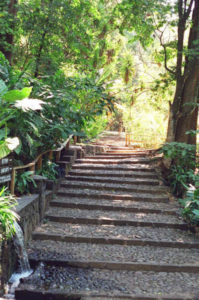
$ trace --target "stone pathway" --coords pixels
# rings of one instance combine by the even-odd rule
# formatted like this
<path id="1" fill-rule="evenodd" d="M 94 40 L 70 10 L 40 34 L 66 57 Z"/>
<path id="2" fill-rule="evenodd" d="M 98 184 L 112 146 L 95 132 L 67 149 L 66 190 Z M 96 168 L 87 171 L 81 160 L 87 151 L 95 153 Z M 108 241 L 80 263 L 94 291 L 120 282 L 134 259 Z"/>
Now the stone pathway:
<path id="1" fill-rule="evenodd" d="M 87 300 L 124 299 L 199 299 L 199 238 L 187 230 L 187 226 L 180 216 L 178 205 L 170 200 L 167 188 L 162 185 L 150 161 L 147 151 L 139 151 L 111 145 L 107 153 L 77 160 L 69 174 L 63 182 L 57 195 L 46 214 L 45 222 L 35 230 L 28 249 L 30 260 L 33 265 L 43 262 L 32 276 L 24 281 L 16 292 L 16 299 L 82 299 Z"/>

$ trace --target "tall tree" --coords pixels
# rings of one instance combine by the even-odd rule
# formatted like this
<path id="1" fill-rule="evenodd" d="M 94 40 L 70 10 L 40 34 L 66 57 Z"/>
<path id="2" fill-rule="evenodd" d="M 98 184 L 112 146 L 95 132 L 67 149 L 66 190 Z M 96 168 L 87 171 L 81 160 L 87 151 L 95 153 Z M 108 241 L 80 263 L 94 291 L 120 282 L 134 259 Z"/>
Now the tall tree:
<path id="1" fill-rule="evenodd" d="M 11 64 L 13 51 L 14 35 L 14 31 L 16 18 L 17 10 L 17 0 L 3 0 L 0 5 L 0 9 L 2 14 L 0 23 L 2 23 L 0 27 L 0 50 L 5 56 Z"/>
<path id="2" fill-rule="evenodd" d="M 176 78 L 176 89 L 173 103 L 171 105 L 170 110 L 170 114 L 167 138 L 167 142 L 174 141 L 183 142 L 191 144 L 196 144 L 196 136 L 187 134 L 187 131 L 192 130 L 196 130 L 197 128 L 198 109 L 197 105 L 199 97 L 199 0 L 192 0 L 188 1 L 184 0 L 178 0 L 178 30 L 177 53 L 177 62 L 175 74 Z M 185 34 L 188 25 L 190 26 L 187 50 L 185 49 L 186 45 Z M 189 18 L 191 14 L 191 23 Z"/>

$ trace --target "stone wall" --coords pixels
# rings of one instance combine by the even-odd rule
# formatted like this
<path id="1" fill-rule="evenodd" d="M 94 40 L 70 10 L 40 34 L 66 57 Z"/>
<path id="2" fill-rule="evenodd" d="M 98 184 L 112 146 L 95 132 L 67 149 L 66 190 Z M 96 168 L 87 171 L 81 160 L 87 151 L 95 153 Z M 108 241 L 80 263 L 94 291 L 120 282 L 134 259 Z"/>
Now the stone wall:
<path id="1" fill-rule="evenodd" d="M 20 221 L 19 223 L 24 233 L 25 245 L 31 238 L 32 233 L 36 227 L 42 220 L 48 207 L 49 203 L 53 196 L 57 191 L 59 187 L 61 179 L 59 179 L 56 183 L 48 180 L 41 176 L 37 175 L 33 177 L 37 184 L 37 188 L 32 190 L 32 194 L 29 196 L 25 196 L 18 198 L 18 205 L 16 210 L 20 217 Z M 1 228 L 0 230 L 0 297 L 3 292 L 3 287 L 10 277 L 16 268 L 17 263 L 17 259 L 12 241 L 2 242 L 1 233 Z M 70 146 L 69 150 L 65 154 L 73 156 L 74 160 L 82 158 L 86 155 L 94 155 L 98 153 L 105 153 L 108 147 L 104 146 L 88 144 L 89 145 L 74 145 Z M 71 167 L 71 163 L 70 162 L 66 167 L 66 175 Z M 49 190 L 46 190 L 46 186 Z"/>

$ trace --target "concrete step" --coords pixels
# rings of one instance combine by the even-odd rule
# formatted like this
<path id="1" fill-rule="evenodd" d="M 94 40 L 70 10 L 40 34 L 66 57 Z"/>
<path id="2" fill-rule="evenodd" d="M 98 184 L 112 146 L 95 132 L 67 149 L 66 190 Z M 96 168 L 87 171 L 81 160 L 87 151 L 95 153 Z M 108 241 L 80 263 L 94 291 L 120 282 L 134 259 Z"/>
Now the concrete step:
<path id="1" fill-rule="evenodd" d="M 199 248 L 199 238 L 193 234 L 180 229 L 167 228 L 147 227 L 135 226 L 137 227 L 127 226 L 101 225 L 87 225 L 67 223 L 61 223 L 48 221 L 47 223 L 43 224 L 34 231 L 33 236 L 33 240 L 49 240 L 71 242 L 103 244 L 109 244 L 132 245 L 136 246 L 141 245 L 156 246 L 161 247 L 184 248 Z"/>
<path id="2" fill-rule="evenodd" d="M 74 197 L 57 197 L 50 202 L 50 206 L 55 207 L 70 208 L 74 208 L 90 210 L 114 211 L 123 212 L 148 213 L 152 214 L 153 213 L 157 214 L 174 215 L 179 215 L 180 211 L 179 207 L 175 205 L 170 203 L 168 204 L 164 203 L 152 202 L 148 202 L 121 200 L 115 200 L 107 199 L 109 200 L 99 199 L 86 198 L 81 196 L 76 198 Z"/>
<path id="3" fill-rule="evenodd" d="M 99 182 L 95 181 L 91 182 L 80 181 L 76 182 L 76 180 L 72 181 L 72 178 L 70 181 L 66 180 L 61 183 L 61 187 L 67 188 L 82 189 L 86 189 L 98 191 L 98 190 L 105 191 L 111 191 L 115 192 L 120 191 L 124 194 L 128 192 L 131 193 L 138 193 L 142 194 L 145 193 L 149 193 L 153 195 L 158 194 L 162 195 L 166 193 L 168 191 L 166 187 L 164 186 L 155 186 L 146 185 L 128 184 L 123 183 L 117 184 L 118 183 Z"/>
<path id="4" fill-rule="evenodd" d="M 94 156 L 86 156 L 83 158 L 88 159 L 109 159 L 107 160 L 112 159 L 125 159 L 130 158 L 128 159 L 135 158 L 142 158 L 140 159 L 146 158 L 146 155 L 140 154 L 131 153 L 127 154 L 120 154 L 118 153 L 114 154 L 108 153 L 104 153 L 106 154 L 101 155 L 103 154 L 97 154 Z"/>
<path id="5" fill-rule="evenodd" d="M 160 184 L 161 183 L 157 180 L 149 179 L 140 179 L 132 178 L 132 179 L 121 177 L 116 177 L 112 178 L 108 177 L 102 177 L 94 176 L 96 177 L 77 175 L 76 173 L 76 176 L 72 176 L 70 171 L 70 176 L 66 176 L 65 179 L 71 181 L 78 181 L 83 182 L 83 181 L 87 182 L 106 183 L 123 184 L 128 185 L 132 185 L 134 184 L 138 185 L 142 185 L 159 186 Z"/>
<path id="6" fill-rule="evenodd" d="M 199 273 L 199 264 L 183 264 L 179 265 L 173 264 L 159 264 L 151 262 L 152 263 L 145 263 L 125 262 L 121 263 L 121 262 L 106 261 L 86 260 L 88 261 L 74 260 L 60 259 L 42 258 L 42 260 L 36 258 L 31 258 L 29 262 L 33 265 L 37 265 L 41 261 L 48 266 L 63 267 L 69 267 L 87 269 L 101 269 L 123 271 L 156 272 L 161 272 L 174 273 L 179 272 L 195 274 L 195 273 Z"/>
<path id="7" fill-rule="evenodd" d="M 129 212 L 120 212 L 96 210 L 67 209 L 65 209 L 58 207 L 51 207 L 46 213 L 45 218 L 50 221 L 55 222 L 63 223 L 80 224 L 111 225 L 120 226 L 134 226 L 147 227 L 170 228 L 187 229 L 187 224 L 184 223 L 181 217 L 159 214 L 142 213 L 138 212 L 137 213 Z"/>
<path id="8" fill-rule="evenodd" d="M 27 249 L 29 258 L 32 260 L 39 261 L 47 260 L 80 261 L 84 262 L 86 261 L 107 262 L 124 263 L 130 263 L 158 265 L 173 265 L 182 266 L 189 265 L 193 266 L 195 264 L 198 269 L 199 264 L 198 249 L 191 249 L 169 248 L 165 247 L 143 246 L 129 246 L 101 244 L 72 243 L 57 241 L 52 241 L 32 240 L 29 244 Z"/>
<path id="9" fill-rule="evenodd" d="M 124 179 L 126 178 L 130 178 L 140 180 L 144 179 L 145 180 L 150 180 L 148 179 L 155 180 L 157 183 L 157 177 L 156 173 L 152 172 L 136 171 L 131 171 L 111 170 L 106 168 L 106 172 L 103 171 L 105 170 L 98 169 L 96 170 L 90 169 L 74 168 L 76 169 L 72 169 L 69 173 L 69 175 L 74 176 L 101 177 L 117 178 L 119 177 Z"/>
<path id="10" fill-rule="evenodd" d="M 87 164 L 118 164 L 149 164 L 150 162 L 151 161 L 147 158 L 133 158 L 115 159 L 94 159 L 86 158 L 84 159 L 78 159 L 77 158 L 76 163 Z"/>
<path id="11" fill-rule="evenodd" d="M 73 170 L 76 169 L 81 169 L 98 170 L 102 170 L 109 171 L 109 170 L 117 172 L 118 171 L 132 171 L 137 172 L 135 171 L 142 172 L 155 172 L 155 169 L 152 167 L 148 165 L 142 165 L 144 164 L 139 165 L 121 164 L 108 164 L 108 165 L 101 163 L 103 164 L 94 164 L 96 163 L 90 164 L 85 163 L 83 164 L 79 164 L 75 163 L 73 166 Z"/>
<path id="12" fill-rule="evenodd" d="M 130 149 L 129 150 L 125 149 L 112 149 L 110 150 L 109 150 L 105 153 L 108 155 L 114 155 L 112 154 L 116 155 L 114 154 L 118 155 L 122 154 L 123 155 L 130 155 L 128 154 L 132 155 L 130 154 L 137 156 L 141 156 L 139 155 L 144 156 L 149 155 L 149 151 L 138 151 Z"/>
<path id="13" fill-rule="evenodd" d="M 124 200 L 138 201 L 157 202 L 169 203 L 169 199 L 167 195 L 158 195 L 150 193 L 132 193 L 134 192 L 124 194 L 124 193 L 117 191 L 118 192 L 112 191 L 108 193 L 104 192 L 106 191 L 88 189 L 82 188 L 83 189 L 78 189 L 73 186 L 72 188 L 60 188 L 57 194 L 58 196 L 77 197 L 83 197 L 93 199 Z"/>
<path id="14" fill-rule="evenodd" d="M 123 300 L 197 300 L 198 290 L 197 286 L 198 280 L 198 274 L 177 273 L 176 276 L 169 273 L 164 274 L 151 272 L 151 274 L 146 274 L 143 272 L 126 271 L 121 271 L 121 284 L 117 275 L 119 271 L 101 270 L 95 269 L 91 270 L 87 270 L 79 268 L 57 268 L 57 274 L 55 268 L 46 265 L 44 272 L 43 279 L 39 285 L 32 274 L 29 280 L 25 279 L 25 283 L 20 286 L 20 288 L 17 288 L 15 294 L 16 300 L 66 300 Z M 76 282 L 72 278 L 76 275 Z M 156 280 L 158 275 L 161 280 Z M 29 283 L 32 278 L 33 284 Z M 181 279 L 184 283 L 182 287 Z M 190 284 L 193 279 L 193 285 Z M 167 286 L 171 286 L 170 290 Z M 176 283 L 176 287 L 174 288 L 175 283 Z"/>

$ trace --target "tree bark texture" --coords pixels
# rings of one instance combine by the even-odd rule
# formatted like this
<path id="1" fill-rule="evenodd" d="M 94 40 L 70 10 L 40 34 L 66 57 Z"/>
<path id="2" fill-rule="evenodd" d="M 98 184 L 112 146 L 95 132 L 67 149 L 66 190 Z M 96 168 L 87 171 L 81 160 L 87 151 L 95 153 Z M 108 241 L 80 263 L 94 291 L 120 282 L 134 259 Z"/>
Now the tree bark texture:
<path id="1" fill-rule="evenodd" d="M 168 129 L 167 136 L 167 142 L 177 141 L 178 142 L 183 142 L 191 144 L 196 144 L 196 137 L 193 137 L 185 133 L 188 131 L 197 129 L 198 110 L 197 106 L 199 93 L 199 26 L 199 0 L 195 0 L 192 15 L 192 26 L 190 30 L 189 36 L 188 49 L 188 53 L 185 58 L 185 65 L 183 73 L 182 70 L 183 59 L 182 61 L 183 45 L 182 41 L 184 38 L 184 34 L 186 22 L 184 15 L 181 16 L 182 20 L 180 20 L 178 26 L 178 40 L 182 40 L 178 43 L 178 56 L 177 60 L 176 83 L 176 91 L 173 104 L 171 105 L 170 110 Z M 180 1 L 182 5 L 182 1 Z"/>

